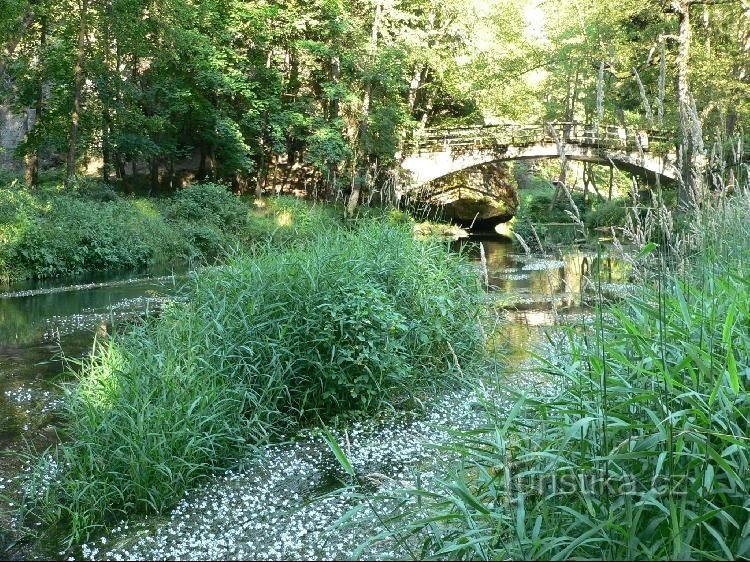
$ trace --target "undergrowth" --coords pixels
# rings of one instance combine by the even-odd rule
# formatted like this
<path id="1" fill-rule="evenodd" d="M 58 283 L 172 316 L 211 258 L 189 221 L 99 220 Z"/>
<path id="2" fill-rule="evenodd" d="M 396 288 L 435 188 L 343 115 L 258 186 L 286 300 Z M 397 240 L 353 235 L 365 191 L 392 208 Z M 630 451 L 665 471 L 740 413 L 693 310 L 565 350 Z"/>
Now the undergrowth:
<path id="1" fill-rule="evenodd" d="M 70 276 L 102 271 L 143 269 L 156 264 L 168 265 L 208 263 L 231 254 L 235 247 L 264 243 L 270 238 L 279 243 L 290 242 L 310 235 L 315 229 L 333 224 L 337 221 L 333 213 L 312 208 L 302 201 L 287 197 L 264 200 L 263 210 L 250 205 L 248 201 L 230 193 L 225 186 L 211 183 L 194 184 L 170 197 L 123 197 L 106 184 L 84 179 L 69 187 L 48 185 L 37 190 L 31 190 L 16 183 L 0 189 L 0 280 Z"/>

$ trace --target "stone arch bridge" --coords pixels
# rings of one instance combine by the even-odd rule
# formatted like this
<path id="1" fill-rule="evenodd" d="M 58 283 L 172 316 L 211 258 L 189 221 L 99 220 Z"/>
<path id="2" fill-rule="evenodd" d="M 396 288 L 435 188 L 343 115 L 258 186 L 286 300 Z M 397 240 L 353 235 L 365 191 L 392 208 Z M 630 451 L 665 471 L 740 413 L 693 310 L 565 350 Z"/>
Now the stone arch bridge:
<path id="1" fill-rule="evenodd" d="M 613 166 L 653 180 L 658 176 L 660 180 L 673 180 L 677 177 L 676 156 L 672 136 L 659 131 L 649 130 L 630 130 L 614 126 L 599 126 L 570 122 L 524 125 L 516 124 L 443 129 L 427 129 L 407 147 L 401 165 L 404 175 L 396 195 L 451 207 L 459 219 L 478 218 L 508 220 L 515 212 L 519 196 L 514 189 L 503 186 L 501 162 L 513 160 L 559 158 L 563 155 L 567 159 Z M 457 172 L 465 172 L 464 181 L 453 181 Z"/>
<path id="2" fill-rule="evenodd" d="M 676 155 L 672 136 L 661 131 L 647 130 L 632 130 L 615 126 L 598 126 L 571 122 L 523 125 L 515 124 L 443 129 L 428 129 L 407 146 L 406 155 L 400 166 L 406 173 L 405 190 L 418 188 L 433 180 L 483 164 L 513 160 L 559 158 L 563 152 L 566 159 L 614 166 L 638 175 L 669 180 L 677 178 Z"/>

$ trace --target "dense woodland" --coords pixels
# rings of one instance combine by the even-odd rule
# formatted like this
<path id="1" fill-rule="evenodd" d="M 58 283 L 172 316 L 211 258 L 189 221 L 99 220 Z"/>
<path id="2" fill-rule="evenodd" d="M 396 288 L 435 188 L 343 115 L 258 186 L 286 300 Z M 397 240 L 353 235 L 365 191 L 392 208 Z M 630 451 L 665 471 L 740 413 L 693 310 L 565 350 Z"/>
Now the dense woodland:
<path id="1" fill-rule="evenodd" d="M 354 206 L 362 186 L 385 182 L 406 140 L 426 126 L 503 121 L 537 122 L 546 120 L 618 123 L 679 131 L 690 163 L 693 154 L 712 150 L 708 139 L 722 140 L 737 133 L 750 112 L 750 8 L 745 1 L 708 0 L 569 2 L 554 0 L 539 5 L 519 0 L 477 1 L 400 0 L 346 1 L 140 0 L 2 1 L 1 7 L 0 102 L 25 115 L 26 137 L 18 152 L 25 161 L 27 183 L 37 184 L 40 165 L 64 164 L 69 179 L 92 160 L 105 182 L 143 173 L 151 184 L 175 187 L 175 169 L 191 158 L 198 177 L 228 180 L 237 190 L 261 192 L 270 169 L 281 163 L 309 165 L 321 189 L 351 191 Z"/>

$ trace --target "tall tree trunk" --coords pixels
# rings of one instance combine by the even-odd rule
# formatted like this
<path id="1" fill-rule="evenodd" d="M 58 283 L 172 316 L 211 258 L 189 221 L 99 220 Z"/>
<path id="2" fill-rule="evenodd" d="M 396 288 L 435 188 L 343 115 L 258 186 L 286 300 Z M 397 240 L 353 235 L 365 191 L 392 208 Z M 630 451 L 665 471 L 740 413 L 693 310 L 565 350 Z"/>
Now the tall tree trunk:
<path id="1" fill-rule="evenodd" d="M 207 151 L 205 146 L 201 144 L 200 149 L 200 157 L 198 173 L 198 180 L 205 180 L 207 175 Z"/>
<path id="2" fill-rule="evenodd" d="M 338 84 L 340 79 L 341 65 L 339 55 L 332 55 L 330 60 L 331 72 L 331 82 L 334 84 Z M 329 111 L 329 119 L 333 120 L 338 118 L 340 109 L 340 104 L 338 98 L 336 97 L 331 100 Z"/>
<path id="3" fill-rule="evenodd" d="M 689 56 L 692 30 L 689 10 L 692 0 L 674 0 L 671 4 L 672 11 L 677 14 L 679 20 L 678 53 L 676 61 L 677 67 L 677 90 L 680 134 L 681 142 L 679 154 L 680 181 L 678 191 L 678 205 L 683 208 L 689 208 L 699 203 L 703 194 L 703 157 L 702 128 L 701 123 L 696 111 L 690 90 L 688 74 L 689 70 Z"/>
<path id="4" fill-rule="evenodd" d="M 30 122 L 30 114 L 32 110 L 31 108 L 27 108 L 24 112 L 23 128 L 24 132 L 24 143 L 26 146 L 26 153 L 24 157 L 25 171 L 25 183 L 30 186 L 34 185 L 32 174 L 33 174 L 32 152 L 29 149 L 31 128 L 33 127 L 33 122 Z"/>
<path id="5" fill-rule="evenodd" d="M 425 130 L 432 113 L 434 98 L 434 94 L 428 94 L 425 105 L 425 108 L 420 120 L 419 131 L 421 134 Z"/>
<path id="6" fill-rule="evenodd" d="M 152 157 L 149 163 L 150 179 L 150 190 L 158 190 L 159 186 L 159 176 L 160 162 L 158 157 Z"/>
<path id="7" fill-rule="evenodd" d="M 111 78 L 115 78 L 110 75 L 110 50 L 111 46 L 110 39 L 111 5 L 110 1 L 105 1 L 104 17 L 101 18 L 103 51 L 104 80 L 99 82 L 101 84 L 99 95 L 102 106 L 102 178 L 104 182 L 108 182 L 112 164 L 111 134 L 112 126 L 112 115 L 111 110 L 112 90 Z"/>
<path id="8" fill-rule="evenodd" d="M 39 49 L 37 67 L 37 78 L 35 102 L 35 118 L 32 130 L 27 131 L 27 136 L 31 142 L 31 146 L 27 146 L 27 153 L 25 159 L 25 178 L 27 184 L 34 187 L 38 186 L 39 180 L 39 158 L 41 140 L 39 134 L 43 113 L 44 82 L 43 63 L 45 56 L 47 32 L 47 17 L 43 14 L 40 18 L 40 32 Z"/>
<path id="9" fill-rule="evenodd" d="M 372 81 L 368 79 L 364 89 L 361 116 L 358 129 L 358 146 L 354 176 L 352 182 L 352 190 L 347 206 L 347 215 L 352 216 L 358 205 L 362 189 L 367 182 L 367 172 L 369 152 L 368 139 L 369 118 L 372 89 Z M 375 59 L 379 32 L 383 8 L 383 0 L 377 0 L 374 14 L 369 47 L 371 61 Z"/>
<path id="10" fill-rule="evenodd" d="M 412 114 L 415 108 L 418 90 L 421 84 L 422 78 L 424 74 L 424 65 L 419 64 L 415 66 L 410 83 L 408 94 L 408 105 L 409 113 Z"/>
<path id="11" fill-rule="evenodd" d="M 77 50 L 76 60 L 74 70 L 74 89 L 73 112 L 71 118 L 71 124 L 69 136 L 69 142 L 66 173 L 66 183 L 71 181 L 76 171 L 76 153 L 77 147 L 79 123 L 81 111 L 81 101 L 83 77 L 83 61 L 85 45 L 87 17 L 88 0 L 80 0 L 79 8 L 80 10 L 80 19 Z"/>

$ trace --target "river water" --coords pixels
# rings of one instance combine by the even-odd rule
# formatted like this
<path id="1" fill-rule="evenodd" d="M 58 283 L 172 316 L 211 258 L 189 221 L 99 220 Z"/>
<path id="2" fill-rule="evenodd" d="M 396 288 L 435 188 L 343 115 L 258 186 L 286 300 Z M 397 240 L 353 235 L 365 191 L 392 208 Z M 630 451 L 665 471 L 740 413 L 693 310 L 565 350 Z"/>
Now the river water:
<path id="1" fill-rule="evenodd" d="M 98 276 L 63 285 L 52 281 L 20 284 L 0 289 L 0 510 L 14 507 L 1 495 L 16 486 L 21 463 L 9 453 L 25 450 L 26 441 L 41 449 L 56 441 L 56 413 L 61 405 L 58 385 L 65 373 L 64 357 L 80 358 L 89 351 L 96 334 L 122 326 L 176 296 L 187 275 L 156 271 L 147 274 Z M 627 269 L 615 260 L 575 248 L 564 249 L 553 257 L 516 254 L 508 238 L 492 236 L 456 242 L 480 268 L 486 263 L 489 305 L 498 312 L 502 327 L 489 340 L 503 347 L 509 368 L 522 363 L 547 326 L 589 314 L 590 277 L 601 271 L 602 288 L 614 292 L 626 279 Z M 163 527 L 151 531 L 138 550 L 111 550 L 105 556 L 236 558 L 259 556 L 268 558 L 335 557 L 346 553 L 346 540 L 340 550 L 328 550 L 301 543 L 271 552 L 264 550 L 263 535 L 278 529 L 279 522 L 268 517 L 259 522 L 247 517 L 234 523 L 242 528 L 257 528 L 258 544 L 243 538 L 242 548 L 226 546 L 233 541 L 200 517 L 227 522 L 228 513 L 206 510 L 205 505 L 222 506 L 228 489 L 259 489 L 251 503 L 232 504 L 231 513 L 258 510 L 258 506 L 272 506 L 275 498 L 261 496 L 280 486 L 288 491 L 298 485 L 278 477 L 282 467 L 295 465 L 295 483 L 305 474 L 306 488 L 297 490 L 301 499 L 328 479 L 321 465 L 326 449 L 313 439 L 296 443 L 295 447 L 270 450 L 265 466 L 253 471 L 253 476 L 229 474 L 226 481 L 204 490 L 203 509 L 189 503 L 175 509 L 176 517 L 193 521 L 192 529 L 200 529 L 200 535 L 215 537 L 208 550 L 202 550 L 188 534 L 181 543 Z M 420 440 L 438 441 L 449 436 L 434 432 L 437 423 L 471 426 L 476 420 L 465 396 L 451 396 L 437 402 L 425 421 L 399 423 L 377 427 L 354 427 L 346 437 L 355 467 L 358 461 L 371 473 L 403 476 L 406 465 L 430 457 Z M 0 559 L 34 557 L 33 553 L 13 543 L 9 520 L 0 518 Z M 325 510 L 286 522 L 304 535 L 308 526 L 320 527 L 338 511 L 329 506 Z M 133 544 L 126 527 L 103 541 Z M 87 545 L 83 553 L 92 558 L 106 554 L 102 543 L 96 548 Z M 279 513 L 287 504 L 279 504 Z M 258 474 L 268 474 L 266 481 Z"/>

